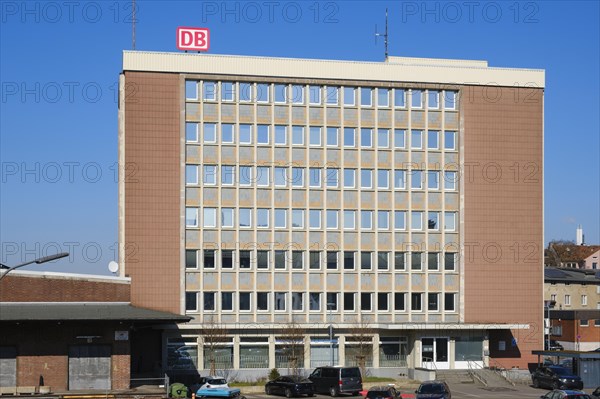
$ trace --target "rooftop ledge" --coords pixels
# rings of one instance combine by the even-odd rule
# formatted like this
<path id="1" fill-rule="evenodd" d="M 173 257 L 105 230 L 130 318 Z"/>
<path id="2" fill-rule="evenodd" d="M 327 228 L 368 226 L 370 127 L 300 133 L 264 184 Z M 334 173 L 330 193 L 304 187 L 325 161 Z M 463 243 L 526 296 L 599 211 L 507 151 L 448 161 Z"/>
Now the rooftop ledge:
<path id="1" fill-rule="evenodd" d="M 168 73 L 220 75 L 226 77 L 250 76 L 301 79 L 388 82 L 452 85 L 504 86 L 511 87 L 532 87 L 543 88 L 545 84 L 545 71 L 538 69 L 488 67 L 488 61 L 399 57 L 390 56 L 384 62 L 312 59 L 227 55 L 204 53 L 123 51 L 123 71 L 163 72 Z"/>

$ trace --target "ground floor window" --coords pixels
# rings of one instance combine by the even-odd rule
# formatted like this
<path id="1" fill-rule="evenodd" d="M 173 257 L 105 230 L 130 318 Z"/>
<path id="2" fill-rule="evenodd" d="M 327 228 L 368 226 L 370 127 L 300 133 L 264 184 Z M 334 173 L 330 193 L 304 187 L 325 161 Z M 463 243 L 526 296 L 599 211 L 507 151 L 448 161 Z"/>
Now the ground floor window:
<path id="1" fill-rule="evenodd" d="M 303 340 L 291 340 L 285 337 L 276 338 L 275 355 L 275 368 L 285 368 L 293 370 L 295 369 L 304 368 L 305 346 Z"/>
<path id="2" fill-rule="evenodd" d="M 222 369 L 229 369 L 233 368 L 233 345 L 232 340 L 229 342 L 220 343 L 217 345 L 205 345 L 203 353 L 204 357 L 204 369 L 209 369 L 213 368 L 217 370 Z"/>
<path id="3" fill-rule="evenodd" d="M 196 339 L 192 337 L 187 338 L 169 338 L 167 344 L 167 368 L 170 370 L 196 370 L 198 363 L 198 345 Z"/>
<path id="4" fill-rule="evenodd" d="M 240 337 L 240 368 L 269 368 L 269 354 L 268 337 Z"/>
<path id="5" fill-rule="evenodd" d="M 351 342 L 346 344 L 345 348 L 345 352 L 346 366 L 373 367 L 373 346 L 371 342 L 367 343 L 361 343 Z"/>
<path id="6" fill-rule="evenodd" d="M 407 365 L 406 359 L 408 352 L 408 344 L 407 337 L 380 337 L 379 348 L 379 367 L 406 367 Z"/>
<path id="7" fill-rule="evenodd" d="M 325 337 L 311 337 L 310 346 L 310 357 L 311 361 L 310 368 L 329 365 L 334 365 L 339 363 L 339 351 L 337 338 L 335 338 L 331 341 Z"/>
<path id="8" fill-rule="evenodd" d="M 455 361 L 482 361 L 483 337 L 458 337 L 455 341 Z"/>

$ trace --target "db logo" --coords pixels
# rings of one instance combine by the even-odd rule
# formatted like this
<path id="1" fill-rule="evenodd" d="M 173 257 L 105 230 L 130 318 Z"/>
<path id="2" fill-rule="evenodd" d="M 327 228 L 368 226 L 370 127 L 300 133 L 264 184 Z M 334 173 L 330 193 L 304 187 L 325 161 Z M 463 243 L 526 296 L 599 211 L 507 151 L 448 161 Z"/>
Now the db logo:
<path id="1" fill-rule="evenodd" d="M 209 47 L 209 29 L 207 28 L 177 27 L 177 48 L 180 50 L 204 51 L 208 51 Z"/>

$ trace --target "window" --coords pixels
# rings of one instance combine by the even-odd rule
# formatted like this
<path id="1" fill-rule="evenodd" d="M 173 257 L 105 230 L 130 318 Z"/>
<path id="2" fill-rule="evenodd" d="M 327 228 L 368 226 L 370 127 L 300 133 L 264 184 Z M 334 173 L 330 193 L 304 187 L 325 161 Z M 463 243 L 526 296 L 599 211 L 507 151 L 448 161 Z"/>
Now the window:
<path id="1" fill-rule="evenodd" d="M 292 126 L 292 144 L 295 145 L 304 145 L 304 127 L 302 126 Z"/>
<path id="2" fill-rule="evenodd" d="M 286 298 L 285 292 L 275 292 L 275 311 L 281 310 L 281 311 L 285 310 L 285 296 Z"/>
<path id="3" fill-rule="evenodd" d="M 389 228 L 389 211 L 378 211 L 378 230 L 388 230 Z"/>
<path id="4" fill-rule="evenodd" d="M 354 128 L 344 128 L 344 147 L 355 147 L 356 143 L 355 144 L 356 138 L 356 129 Z"/>
<path id="5" fill-rule="evenodd" d="M 411 104 L 412 108 L 423 108 L 423 92 L 420 90 L 412 89 L 411 92 Z"/>
<path id="6" fill-rule="evenodd" d="M 222 250 L 221 253 L 221 268 L 224 269 L 232 269 L 233 267 L 233 255 L 234 251 L 232 250 Z"/>
<path id="7" fill-rule="evenodd" d="M 240 208 L 239 211 L 239 227 L 242 228 L 248 228 L 252 227 L 252 220 L 251 209 L 249 208 Z"/>
<path id="8" fill-rule="evenodd" d="M 455 311 L 455 295 L 457 294 L 451 293 L 445 293 L 444 296 L 444 310 L 447 311 Z"/>
<path id="9" fill-rule="evenodd" d="M 456 150 L 456 132 L 452 131 L 445 131 L 444 134 L 444 149 L 447 150 Z"/>
<path id="10" fill-rule="evenodd" d="M 387 129 L 378 129 L 378 148 L 389 148 L 389 130 Z"/>
<path id="11" fill-rule="evenodd" d="M 337 251 L 327 251 L 327 269 L 332 270 L 334 270 L 338 268 L 337 263 Z"/>
<path id="12" fill-rule="evenodd" d="M 309 251 L 309 268 L 314 270 L 315 269 L 320 269 L 320 260 L 321 252 L 319 251 Z"/>
<path id="13" fill-rule="evenodd" d="M 260 124 L 258 125 L 257 126 L 257 144 L 269 144 L 269 125 Z"/>
<path id="14" fill-rule="evenodd" d="M 197 82 L 195 81 L 185 81 L 185 86 L 186 100 L 197 100 L 198 98 L 198 89 Z"/>
<path id="15" fill-rule="evenodd" d="M 216 133 L 217 125 L 214 123 L 204 123 L 203 126 L 203 142 L 206 143 L 216 143 Z"/>
<path id="16" fill-rule="evenodd" d="M 257 303 L 256 307 L 257 311 L 268 311 L 269 309 L 268 293 L 266 292 L 259 292 L 255 294 L 257 298 Z"/>
<path id="17" fill-rule="evenodd" d="M 242 269 L 249 269 L 251 265 L 251 255 L 249 250 L 240 250 L 239 253 L 239 267 Z"/>
<path id="18" fill-rule="evenodd" d="M 584 327 L 588 327 L 589 325 L 589 320 L 587 319 L 581 319 L 580 322 L 580 326 Z"/>
<path id="19" fill-rule="evenodd" d="M 248 292 L 240 292 L 239 295 L 239 310 L 242 311 L 250 311 L 251 309 L 251 294 Z"/>
<path id="20" fill-rule="evenodd" d="M 399 311 L 404 311 L 405 309 L 405 298 L 406 294 L 404 293 L 394 293 L 394 310 Z"/>
<path id="21" fill-rule="evenodd" d="M 268 167 L 257 167 L 256 170 L 256 182 L 257 186 L 269 186 L 270 178 L 270 168 Z"/>
<path id="22" fill-rule="evenodd" d="M 456 213 L 454 212 L 445 212 L 444 215 L 444 230 L 447 231 L 455 231 L 455 225 Z"/>
<path id="23" fill-rule="evenodd" d="M 394 188 L 399 189 L 405 189 L 406 187 L 406 171 L 404 170 L 395 170 L 394 173 Z"/>
<path id="24" fill-rule="evenodd" d="M 421 149 L 423 148 L 422 143 L 422 130 L 411 130 L 411 148 L 414 149 Z"/>
<path id="25" fill-rule="evenodd" d="M 349 251 L 345 251 L 344 254 L 344 269 L 347 270 L 353 270 L 355 267 L 355 263 L 354 265 L 355 259 L 355 252 Z"/>
<path id="26" fill-rule="evenodd" d="M 355 309 L 355 294 L 353 293 L 348 293 L 348 292 L 343 294 L 343 310 L 346 311 L 354 311 Z"/>
<path id="27" fill-rule="evenodd" d="M 304 104 L 304 86 L 300 85 L 292 85 L 291 88 L 291 95 L 288 95 L 288 98 L 291 98 L 293 104 Z"/>
<path id="28" fill-rule="evenodd" d="M 444 255 L 444 270 L 450 271 L 454 271 L 455 270 L 456 256 L 457 254 L 453 252 L 446 252 Z"/>
<path id="29" fill-rule="evenodd" d="M 287 126 L 283 125 L 275 125 L 275 136 L 274 140 L 276 145 L 286 145 L 287 143 Z"/>
<path id="30" fill-rule="evenodd" d="M 389 294 L 387 293 L 378 293 L 377 296 L 377 307 L 378 311 L 388 311 L 389 309 Z"/>
<path id="31" fill-rule="evenodd" d="M 215 297 L 216 293 L 214 292 L 204 292 L 203 295 L 203 310 L 206 311 L 215 311 Z"/>
<path id="32" fill-rule="evenodd" d="M 203 170 L 203 181 L 205 185 L 215 185 L 216 183 L 217 166 L 215 165 L 204 165 Z"/>
<path id="33" fill-rule="evenodd" d="M 372 268 L 372 252 L 362 252 L 360 253 L 361 257 L 361 270 L 371 270 Z"/>
<path id="34" fill-rule="evenodd" d="M 370 230 L 372 229 L 373 211 L 367 210 L 362 210 L 361 213 L 361 229 L 366 230 Z"/>
<path id="35" fill-rule="evenodd" d="M 372 293 L 361 293 L 360 297 L 361 299 L 361 310 L 364 311 L 371 311 L 372 309 Z"/>
<path id="36" fill-rule="evenodd" d="M 292 228 L 296 228 L 300 229 L 304 228 L 304 210 L 300 209 L 292 209 Z"/>
<path id="37" fill-rule="evenodd" d="M 353 87 L 344 87 L 343 91 L 344 95 L 344 105 L 347 106 L 352 106 L 356 105 L 355 96 L 355 88 Z"/>
<path id="38" fill-rule="evenodd" d="M 286 85 L 282 84 L 275 84 L 274 87 L 274 102 L 277 103 L 286 103 Z"/>
<path id="39" fill-rule="evenodd" d="M 566 306 L 570 306 L 571 304 L 571 298 L 569 294 L 566 294 L 564 298 L 564 303 Z"/>
<path id="40" fill-rule="evenodd" d="M 186 185 L 194 185 L 198 183 L 198 166 L 196 165 L 186 165 L 185 173 L 186 181 Z"/>
<path id="41" fill-rule="evenodd" d="M 186 269 L 196 269 L 197 267 L 197 251 L 195 250 L 186 250 L 186 266 L 185 264 Z"/>
<path id="42" fill-rule="evenodd" d="M 394 103 L 395 107 L 405 108 L 406 106 L 406 90 L 396 88 L 394 91 Z"/>
<path id="43" fill-rule="evenodd" d="M 275 167 L 274 170 L 274 185 L 277 187 L 286 187 L 287 185 L 287 168 L 285 167 Z"/>
<path id="44" fill-rule="evenodd" d="M 251 144 L 252 142 L 252 125 L 246 124 L 240 124 L 239 127 L 239 138 L 240 144 Z"/>
<path id="45" fill-rule="evenodd" d="M 221 295 L 221 310 L 224 311 L 233 311 L 233 292 L 222 292 Z"/>
<path id="46" fill-rule="evenodd" d="M 338 186 L 339 174 L 339 170 L 334 168 L 327 168 L 326 171 L 326 186 L 329 188 L 337 188 Z"/>
<path id="47" fill-rule="evenodd" d="M 225 165 L 221 166 L 221 183 L 224 185 L 233 185 L 235 180 L 235 166 L 231 165 Z"/>
<path id="48" fill-rule="evenodd" d="M 420 252 L 412 252 L 411 255 L 411 270 L 421 270 L 422 268 L 422 253 Z"/>
<path id="49" fill-rule="evenodd" d="M 265 208 L 258 208 L 256 212 L 256 224 L 258 228 L 268 228 L 269 226 L 269 209 Z"/>
<path id="50" fill-rule="evenodd" d="M 456 190 L 457 172 L 451 171 L 445 171 L 444 174 L 444 189 L 449 191 L 453 191 Z"/>
<path id="51" fill-rule="evenodd" d="M 275 209 L 274 212 L 275 219 L 274 223 L 275 223 L 274 227 L 277 228 L 285 229 L 287 226 L 287 209 Z"/>
<path id="52" fill-rule="evenodd" d="M 581 302 L 582 306 L 587 306 L 587 295 L 581 295 Z"/>
<path id="53" fill-rule="evenodd" d="M 337 293 L 327 293 L 326 296 L 327 301 L 326 304 L 327 310 L 336 311 L 338 310 L 338 297 Z"/>
<path id="54" fill-rule="evenodd" d="M 309 144 L 312 146 L 320 146 L 321 144 L 321 127 L 313 127 L 315 126 L 309 128 Z"/>
<path id="55" fill-rule="evenodd" d="M 377 91 L 377 106 L 380 107 L 389 107 L 389 89 L 383 88 L 378 88 Z"/>
<path id="56" fill-rule="evenodd" d="M 423 212 L 419 211 L 411 211 L 411 230 L 415 231 L 419 231 L 423 230 L 423 224 L 422 226 L 423 220 Z"/>
<path id="57" fill-rule="evenodd" d="M 439 109 L 439 91 L 429 90 L 428 93 L 428 108 L 431 109 Z"/>
<path id="58" fill-rule="evenodd" d="M 215 101 L 216 99 L 216 83 L 214 82 L 210 82 L 206 81 L 204 82 L 203 83 L 203 99 L 209 101 Z"/>
<path id="59" fill-rule="evenodd" d="M 439 131 L 435 131 L 429 130 L 427 133 L 428 137 L 427 138 L 427 148 L 431 150 L 435 150 L 439 149 Z"/>
<path id="60" fill-rule="evenodd" d="M 276 269 L 285 269 L 286 267 L 286 251 L 282 250 L 276 250 L 275 252 L 274 267 Z"/>
<path id="61" fill-rule="evenodd" d="M 373 89 L 371 88 L 366 88 L 362 87 L 361 89 L 360 87 L 360 94 L 361 106 L 365 107 L 369 107 L 372 106 L 372 93 Z"/>
<path id="62" fill-rule="evenodd" d="M 377 253 L 378 264 L 377 266 L 378 270 L 388 270 L 389 268 L 389 252 L 381 252 L 381 251 Z"/>
<path id="63" fill-rule="evenodd" d="M 422 189 L 423 187 L 423 171 L 419 170 L 413 170 L 410 172 L 411 178 L 411 189 L 415 190 Z"/>
<path id="64" fill-rule="evenodd" d="M 252 101 L 253 97 L 253 83 L 241 82 L 239 84 L 239 101 L 242 102 L 248 102 Z"/>
<path id="65" fill-rule="evenodd" d="M 197 311 L 197 292 L 186 292 L 186 311 Z"/>
<path id="66" fill-rule="evenodd" d="M 309 187 L 320 188 L 321 186 L 321 168 L 309 168 Z"/>
<path id="67" fill-rule="evenodd" d="M 596 327 L 600 327 L 600 319 L 595 319 L 594 322 L 594 326 Z"/>
<path id="68" fill-rule="evenodd" d="M 303 309 L 303 297 L 304 297 L 302 292 L 292 292 L 291 296 L 292 298 L 292 310 L 295 311 L 302 311 Z"/>
<path id="69" fill-rule="evenodd" d="M 361 169 L 361 188 L 371 189 L 373 187 L 372 182 L 372 178 L 373 170 L 369 169 Z"/>
<path id="70" fill-rule="evenodd" d="M 328 127 L 327 130 L 327 146 L 338 146 L 338 128 L 332 127 Z"/>
<path id="71" fill-rule="evenodd" d="M 343 228 L 346 229 L 355 229 L 355 223 L 356 215 L 355 217 L 356 211 L 354 210 L 344 210 L 343 214 L 344 216 L 344 223 Z"/>
<path id="72" fill-rule="evenodd" d="M 360 138 L 361 142 L 361 144 L 360 142 L 362 148 L 370 148 L 373 146 L 372 137 L 372 129 L 365 128 L 361 128 L 360 132 L 361 136 Z"/>
<path id="73" fill-rule="evenodd" d="M 313 209 L 309 210 L 309 228 L 312 229 L 320 229 L 321 227 L 321 210 L 316 210 Z"/>
<path id="74" fill-rule="evenodd" d="M 435 252 L 430 252 L 427 254 L 428 270 L 432 270 L 435 271 L 439 270 L 439 253 Z"/>
<path id="75" fill-rule="evenodd" d="M 344 188 L 355 188 L 355 174 L 356 170 L 354 169 L 344 169 L 344 180 L 343 185 L 344 183 Z"/>
<path id="76" fill-rule="evenodd" d="M 411 310 L 414 311 L 422 311 L 422 293 L 412 293 L 411 296 Z"/>
<path id="77" fill-rule="evenodd" d="M 212 228 L 216 227 L 216 208 L 204 208 L 203 211 L 203 226 L 206 228 Z"/>
<path id="78" fill-rule="evenodd" d="M 224 102 L 230 102 L 234 101 L 235 97 L 235 83 L 229 82 L 222 82 L 221 85 L 221 100 Z"/>
<path id="79" fill-rule="evenodd" d="M 551 299 L 552 301 L 556 301 L 557 295 L 555 294 L 551 294 Z"/>
<path id="80" fill-rule="evenodd" d="M 227 124 L 223 123 L 225 124 L 221 124 L 221 137 L 222 143 L 234 143 L 234 125 L 232 124 Z"/>
<path id="81" fill-rule="evenodd" d="M 233 228 L 234 226 L 234 209 L 232 208 L 221 208 L 221 227 L 226 228 Z"/>
<path id="82" fill-rule="evenodd" d="M 379 169 L 377 175 L 378 173 L 378 179 L 377 184 L 379 189 L 388 189 L 389 187 L 389 170 L 381 169 Z"/>
<path id="83" fill-rule="evenodd" d="M 326 104 L 329 105 L 338 105 L 339 87 L 333 87 L 329 86 L 327 87 L 326 88 Z"/>
<path id="84" fill-rule="evenodd" d="M 292 187 L 304 187 L 304 168 L 298 167 L 293 167 L 292 170 Z"/>
<path id="85" fill-rule="evenodd" d="M 186 142 L 198 142 L 198 123 L 186 123 Z"/>
<path id="86" fill-rule="evenodd" d="M 394 255 L 394 269 L 397 270 L 405 270 L 406 268 L 406 252 L 395 252 Z"/>
<path id="87" fill-rule="evenodd" d="M 338 210 L 327 210 L 326 213 L 326 228 L 329 229 L 337 229 L 338 227 Z"/>
<path id="88" fill-rule="evenodd" d="M 439 294 L 437 293 L 428 293 L 428 310 L 431 311 L 438 311 L 439 309 L 439 305 L 438 303 L 439 299 Z"/>
<path id="89" fill-rule="evenodd" d="M 448 110 L 452 110 L 456 109 L 456 104 L 457 92 L 453 91 L 445 91 L 444 94 L 444 108 Z"/>
<path id="90" fill-rule="evenodd" d="M 406 211 L 394 211 L 394 229 L 397 230 L 405 230 L 406 228 Z"/>
<path id="91" fill-rule="evenodd" d="M 428 230 L 433 230 L 435 231 L 439 230 L 439 212 L 428 212 Z"/>
<path id="92" fill-rule="evenodd" d="M 257 90 L 256 96 L 257 100 L 257 102 L 268 102 L 270 101 L 269 90 L 270 85 L 268 84 L 257 84 L 256 88 Z"/>
<path id="93" fill-rule="evenodd" d="M 268 269 L 269 267 L 269 252 L 271 251 L 265 250 L 257 250 L 257 269 Z"/>
<path id="94" fill-rule="evenodd" d="M 405 148 L 406 144 L 405 142 L 406 138 L 406 130 L 396 129 L 394 131 L 394 144 L 395 148 L 401 148 L 401 149 Z"/>
<path id="95" fill-rule="evenodd" d="M 321 104 L 321 87 L 319 86 L 309 86 L 309 100 L 310 104 L 319 105 Z"/>
<path id="96" fill-rule="evenodd" d="M 303 261 L 303 256 L 304 252 L 302 251 L 292 251 L 292 269 L 299 270 L 300 270 L 304 268 Z"/>
<path id="97" fill-rule="evenodd" d="M 321 294 L 319 293 L 309 293 L 309 310 L 312 311 L 320 311 L 321 309 Z"/>

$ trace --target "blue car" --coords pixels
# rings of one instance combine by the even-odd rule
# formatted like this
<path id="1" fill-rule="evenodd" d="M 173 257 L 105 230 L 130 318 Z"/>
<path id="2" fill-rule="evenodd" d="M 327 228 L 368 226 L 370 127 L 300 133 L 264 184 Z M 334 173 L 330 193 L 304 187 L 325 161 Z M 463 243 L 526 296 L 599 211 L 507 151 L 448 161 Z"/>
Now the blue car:
<path id="1" fill-rule="evenodd" d="M 416 399 L 451 399 L 451 393 L 449 388 L 446 382 L 442 381 L 432 380 L 434 381 L 427 381 L 423 382 L 415 392 L 416 396 Z"/>
<path id="2" fill-rule="evenodd" d="M 540 397 L 542 399 L 593 399 L 590 395 L 584 392 L 577 390 L 554 390 Z"/>
<path id="3" fill-rule="evenodd" d="M 550 366 L 546 367 L 540 367 L 533 373 L 532 378 L 533 386 L 536 388 L 545 387 L 551 389 L 574 389 L 579 390 L 583 389 L 583 382 L 580 377 L 575 375 L 569 370 L 560 366 Z"/>

